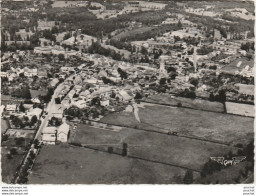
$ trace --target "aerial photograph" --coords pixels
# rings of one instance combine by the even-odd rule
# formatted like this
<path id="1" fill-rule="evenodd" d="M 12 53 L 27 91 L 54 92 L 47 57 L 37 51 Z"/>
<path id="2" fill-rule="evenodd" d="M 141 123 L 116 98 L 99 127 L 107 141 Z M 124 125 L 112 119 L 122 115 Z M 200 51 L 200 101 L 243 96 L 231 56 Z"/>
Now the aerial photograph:
<path id="1" fill-rule="evenodd" d="M 254 40 L 255 6 L 253 1 L 199 1 L 179 1 L 90 0 L 85 1 L 69 0 L 65 1 L 53 0 L 0 0 L 1 6 L 1 139 L 1 181 L 6 184 L 172 184 L 250 184 L 254 182 Z"/>

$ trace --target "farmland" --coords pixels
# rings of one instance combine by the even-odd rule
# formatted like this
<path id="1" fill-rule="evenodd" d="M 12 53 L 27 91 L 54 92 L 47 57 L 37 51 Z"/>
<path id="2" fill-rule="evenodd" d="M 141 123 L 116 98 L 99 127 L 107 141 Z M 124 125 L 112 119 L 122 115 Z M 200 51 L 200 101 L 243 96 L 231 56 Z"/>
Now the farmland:
<path id="1" fill-rule="evenodd" d="M 227 71 L 233 73 L 237 72 L 235 71 L 240 71 L 246 67 L 248 64 L 251 69 L 254 65 L 254 60 L 248 60 L 247 58 L 243 57 L 238 59 L 237 59 L 232 62 L 229 64 L 223 66 L 222 69 L 222 70 Z M 240 61 L 241 63 L 241 64 L 238 68 L 237 65 Z"/>
<path id="2" fill-rule="evenodd" d="M 156 105 L 147 105 L 140 107 L 145 107 L 139 109 L 139 115 L 141 123 L 136 120 L 133 113 L 126 112 L 116 113 L 110 114 L 101 119 L 101 122 L 133 128 L 143 129 L 148 130 L 152 130 L 160 132 L 174 131 L 178 133 L 178 135 L 191 136 L 202 138 L 213 141 L 217 141 L 227 143 L 234 145 L 238 143 L 247 144 L 253 136 L 253 118 L 230 115 L 221 113 L 209 112 L 185 108 Z"/>
<path id="3" fill-rule="evenodd" d="M 113 147 L 114 152 L 120 153 L 122 147 L 122 143 L 126 143 L 128 146 L 128 152 L 127 156 L 146 159 L 147 160 L 154 161 L 171 164 L 175 166 L 177 165 L 183 167 L 199 171 L 204 163 L 208 161 L 209 157 L 212 155 L 222 155 L 231 151 L 236 151 L 236 149 L 228 146 L 196 140 L 163 134 L 156 133 L 127 128 L 124 128 L 118 132 L 89 127 L 85 125 L 79 125 L 77 133 L 73 140 L 73 142 L 82 144 L 91 148 L 99 149 L 107 152 L 108 146 Z M 195 153 L 192 151 L 198 151 Z M 194 154 L 191 156 L 192 152 Z"/>
<path id="4" fill-rule="evenodd" d="M 136 36 L 137 34 L 141 34 L 152 30 L 154 28 L 152 27 L 144 27 L 136 29 L 135 29 L 123 32 L 115 36 L 115 39 L 120 39 L 124 38 L 128 36 Z"/>
<path id="5" fill-rule="evenodd" d="M 18 154 L 13 156 L 12 159 L 8 159 L 6 155 L 9 152 L 4 148 L 2 148 L 1 155 L 1 159 L 2 181 L 6 183 L 10 183 L 15 173 L 17 168 L 21 162 L 23 158 L 23 156 L 22 154 Z"/>
<path id="6" fill-rule="evenodd" d="M 255 113 L 254 109 L 254 105 L 242 104 L 230 102 L 226 102 L 227 113 L 235 114 L 240 115 L 252 117 L 254 117 L 254 113 Z"/>
<path id="7" fill-rule="evenodd" d="M 29 178 L 29 183 L 40 184 L 101 184 L 138 183 L 136 184 L 145 183 L 166 183 L 164 184 L 176 183 L 175 181 L 181 182 L 182 179 L 185 173 L 184 169 L 182 169 L 166 165 L 155 163 L 150 163 L 146 161 L 124 157 L 117 155 L 82 148 L 72 147 L 64 145 L 58 145 L 56 146 L 44 146 L 41 151 L 39 156 L 36 161 L 35 165 Z"/>
<path id="8" fill-rule="evenodd" d="M 145 99 L 145 101 L 148 102 L 155 103 L 164 104 L 172 106 L 176 106 L 180 103 L 182 106 L 183 107 L 190 108 L 207 111 L 220 112 L 224 112 L 224 109 L 223 104 L 222 104 L 218 102 L 211 102 L 206 100 L 194 99 L 180 97 L 176 97 L 168 95 L 153 95 Z"/>
<path id="9" fill-rule="evenodd" d="M 9 138 L 8 140 L 3 142 L 2 144 L 1 151 L 1 161 L 2 181 L 6 183 L 10 183 L 18 167 L 22 161 L 23 160 L 23 156 L 25 149 L 26 144 L 28 144 L 30 140 L 26 138 L 26 142 L 24 139 L 19 139 Z M 16 152 L 10 152 L 11 149 L 15 149 Z"/>

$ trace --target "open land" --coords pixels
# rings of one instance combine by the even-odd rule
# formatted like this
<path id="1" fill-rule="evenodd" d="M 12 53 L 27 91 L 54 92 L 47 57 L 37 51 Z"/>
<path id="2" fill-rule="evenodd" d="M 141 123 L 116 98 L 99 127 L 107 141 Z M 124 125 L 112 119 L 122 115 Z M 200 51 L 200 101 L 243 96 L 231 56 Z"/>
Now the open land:
<path id="1" fill-rule="evenodd" d="M 119 149 L 119 152 L 122 148 L 122 143 L 127 143 L 128 147 L 128 152 L 127 156 L 133 157 L 142 158 L 146 160 L 154 161 L 171 164 L 171 165 L 183 167 L 198 171 L 201 169 L 203 164 L 209 160 L 209 156 L 216 156 L 223 155 L 227 153 L 236 149 L 232 147 L 224 145 L 196 140 L 176 136 L 172 136 L 165 134 L 161 134 L 157 133 L 125 128 L 118 132 L 93 128 L 85 125 L 80 125 L 82 126 L 78 126 L 79 129 L 74 139 L 74 143 L 80 143 L 91 148 L 103 150 L 107 150 L 107 147 L 110 146 L 114 148 L 114 151 Z M 195 153 L 192 151 L 198 151 Z M 191 156 L 192 152 L 194 154 Z"/>
<path id="2" fill-rule="evenodd" d="M 44 146 L 41 151 L 39 156 L 36 161 L 33 171 L 29 179 L 29 183 L 33 184 L 95 184 L 134 183 L 175 183 L 178 178 L 182 178 L 185 173 L 184 169 L 156 163 L 150 163 L 146 161 L 136 159 L 132 159 L 128 157 L 123 157 L 116 155 L 103 152 L 95 151 L 88 149 L 73 147 L 62 145 L 58 145 L 56 146 Z"/>
<path id="3" fill-rule="evenodd" d="M 217 141 L 227 143 L 232 143 L 232 145 L 239 143 L 248 143 L 250 139 L 253 135 L 253 118 L 244 117 L 219 113 L 210 112 L 190 109 L 157 105 L 151 106 L 145 106 L 139 109 L 139 114 L 141 122 L 136 121 L 133 113 L 123 112 L 110 114 L 105 117 L 101 119 L 101 122 L 109 124 L 124 126 L 128 127 L 148 130 L 161 131 L 161 129 L 167 131 L 176 131 L 178 134 L 198 137 L 213 141 Z"/>

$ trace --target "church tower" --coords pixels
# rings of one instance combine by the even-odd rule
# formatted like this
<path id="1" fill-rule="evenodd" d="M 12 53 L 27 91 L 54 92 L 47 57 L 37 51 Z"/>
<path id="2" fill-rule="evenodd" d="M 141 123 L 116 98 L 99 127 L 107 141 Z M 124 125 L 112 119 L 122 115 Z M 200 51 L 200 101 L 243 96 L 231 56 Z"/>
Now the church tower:
<path id="1" fill-rule="evenodd" d="M 197 48 L 195 45 L 194 48 L 193 59 L 192 57 L 193 60 L 194 72 L 197 72 Z"/>

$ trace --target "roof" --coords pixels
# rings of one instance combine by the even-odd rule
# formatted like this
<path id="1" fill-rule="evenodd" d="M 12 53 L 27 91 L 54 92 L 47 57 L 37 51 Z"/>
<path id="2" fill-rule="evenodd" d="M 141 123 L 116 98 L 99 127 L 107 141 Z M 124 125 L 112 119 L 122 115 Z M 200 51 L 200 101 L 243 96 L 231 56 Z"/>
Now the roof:
<path id="1" fill-rule="evenodd" d="M 12 105 L 6 105 L 6 110 L 16 110 L 16 105 L 14 104 Z"/>
<path id="2" fill-rule="evenodd" d="M 62 105 L 56 105 L 54 106 L 53 106 L 52 110 L 52 114 L 58 114 L 56 113 L 63 114 L 63 110 L 61 106 Z"/>
<path id="3" fill-rule="evenodd" d="M 51 135 L 52 134 L 43 134 L 42 139 L 42 141 L 46 141 L 55 142 L 56 141 L 56 137 Z"/>
<path id="4" fill-rule="evenodd" d="M 38 116 L 42 113 L 42 109 L 38 108 L 35 108 L 31 110 L 28 114 L 33 115 L 37 115 Z"/>
<path id="5" fill-rule="evenodd" d="M 33 108 L 33 104 L 23 104 L 23 105 L 25 109 L 29 109 Z"/>
<path id="6" fill-rule="evenodd" d="M 69 131 L 69 125 L 68 124 L 64 122 L 58 129 L 58 134 L 63 133 L 67 135 L 68 135 Z"/>
<path id="7" fill-rule="evenodd" d="M 55 134 L 57 130 L 57 128 L 55 127 L 45 127 L 43 130 L 43 134 Z"/>
<path id="8" fill-rule="evenodd" d="M 126 91 L 122 90 L 118 93 L 122 96 L 123 100 L 125 100 L 126 101 L 132 99 L 132 98 Z"/>

